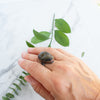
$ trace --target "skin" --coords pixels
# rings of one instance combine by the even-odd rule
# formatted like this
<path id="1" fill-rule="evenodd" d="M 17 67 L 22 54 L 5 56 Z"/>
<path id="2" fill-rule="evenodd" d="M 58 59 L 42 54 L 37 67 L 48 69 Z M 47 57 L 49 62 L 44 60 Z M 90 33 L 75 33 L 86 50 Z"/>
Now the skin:
<path id="1" fill-rule="evenodd" d="M 29 82 L 35 91 L 47 100 L 100 100 L 100 81 L 98 77 L 90 70 L 86 64 L 78 58 L 61 49 L 47 47 L 38 47 L 34 48 L 29 48 L 27 52 L 22 53 L 22 59 L 19 59 L 18 63 L 22 68 L 31 74 L 25 77 L 25 80 Z M 38 59 L 38 54 L 43 51 L 47 51 L 48 52 L 52 55 L 54 56 L 54 63 L 50 64 L 45 64 L 45 66 L 41 65 Z"/>

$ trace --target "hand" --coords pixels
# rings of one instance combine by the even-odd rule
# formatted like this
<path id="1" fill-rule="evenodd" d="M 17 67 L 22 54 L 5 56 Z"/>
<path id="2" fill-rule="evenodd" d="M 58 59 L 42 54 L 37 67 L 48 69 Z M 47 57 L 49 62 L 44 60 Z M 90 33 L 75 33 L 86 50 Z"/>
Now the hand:
<path id="1" fill-rule="evenodd" d="M 30 75 L 25 77 L 25 78 L 32 86 L 37 93 L 38 93 L 47 100 L 100 100 L 99 96 L 100 88 L 100 82 L 98 78 L 81 60 L 74 56 L 61 49 L 51 48 L 41 47 L 38 47 L 34 48 L 29 48 L 27 53 L 22 53 L 22 59 L 19 60 L 19 65 L 24 69 L 32 75 Z M 45 66 L 41 65 L 39 62 L 38 58 L 38 54 L 43 51 L 46 51 L 50 53 L 50 54 L 54 56 L 54 63 L 50 64 L 45 64 Z"/>

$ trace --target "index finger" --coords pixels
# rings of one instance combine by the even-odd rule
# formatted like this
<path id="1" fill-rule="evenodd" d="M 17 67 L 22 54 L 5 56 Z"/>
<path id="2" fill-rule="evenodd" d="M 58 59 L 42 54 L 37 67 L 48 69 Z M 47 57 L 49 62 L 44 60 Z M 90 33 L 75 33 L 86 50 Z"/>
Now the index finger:
<path id="1" fill-rule="evenodd" d="M 54 59 L 57 60 L 62 60 L 64 57 L 64 55 L 55 49 L 50 47 L 36 47 L 34 48 L 28 48 L 28 53 L 37 54 L 37 55 L 41 52 L 45 51 L 49 53 L 53 56 L 54 56 Z"/>
<path id="2" fill-rule="evenodd" d="M 31 61 L 29 60 L 23 59 L 19 59 L 19 61 L 18 62 L 21 67 L 31 74 L 31 76 L 32 76 L 42 84 L 45 84 L 43 85 L 47 86 L 46 88 L 48 89 L 49 86 L 48 87 L 47 85 L 47 84 L 50 85 L 49 84 L 48 80 L 49 81 L 50 74 L 51 76 L 51 71 L 42 65 L 36 62 Z"/>

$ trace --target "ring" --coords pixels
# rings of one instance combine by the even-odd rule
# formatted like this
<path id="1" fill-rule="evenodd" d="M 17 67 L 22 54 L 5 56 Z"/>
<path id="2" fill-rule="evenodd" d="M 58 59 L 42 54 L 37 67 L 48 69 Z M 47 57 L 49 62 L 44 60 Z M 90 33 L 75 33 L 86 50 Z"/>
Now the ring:
<path id="1" fill-rule="evenodd" d="M 41 52 L 40 53 L 38 56 L 38 60 L 39 59 L 42 65 L 48 64 L 52 64 L 54 61 L 54 57 L 49 53 L 45 51 Z"/>

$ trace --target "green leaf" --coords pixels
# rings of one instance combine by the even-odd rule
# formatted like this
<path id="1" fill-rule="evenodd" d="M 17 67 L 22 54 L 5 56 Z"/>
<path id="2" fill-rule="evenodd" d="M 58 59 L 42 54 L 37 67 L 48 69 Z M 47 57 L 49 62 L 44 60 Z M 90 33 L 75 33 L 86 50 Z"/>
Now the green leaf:
<path id="1" fill-rule="evenodd" d="M 2 96 L 2 100 L 10 100 L 8 97 Z"/>
<path id="2" fill-rule="evenodd" d="M 67 36 L 62 32 L 58 30 L 55 30 L 55 40 L 61 45 L 67 47 L 65 46 L 69 46 L 69 40 Z"/>
<path id="3" fill-rule="evenodd" d="M 20 86 L 15 83 L 13 83 L 14 87 L 15 85 L 17 89 L 20 90 L 22 89 L 19 87 Z"/>
<path id="4" fill-rule="evenodd" d="M 39 43 L 46 40 L 41 40 L 37 39 L 34 35 L 34 37 L 32 37 L 31 41 L 34 45 L 35 44 Z"/>
<path id="5" fill-rule="evenodd" d="M 2 100 L 11 100 L 7 97 L 6 97 L 2 96 Z"/>
<path id="6" fill-rule="evenodd" d="M 19 80 L 18 78 L 18 80 L 21 84 L 25 86 L 25 85 L 22 80 Z"/>
<path id="7" fill-rule="evenodd" d="M 8 87 L 13 90 L 16 95 L 18 95 L 18 93 L 14 88 Z"/>
<path id="8" fill-rule="evenodd" d="M 35 30 L 33 30 L 33 32 L 36 38 L 40 40 L 44 40 L 42 41 L 49 39 L 48 37 L 40 33 Z"/>
<path id="9" fill-rule="evenodd" d="M 84 57 L 85 53 L 86 52 L 82 52 L 81 57 Z"/>
<path id="10" fill-rule="evenodd" d="M 40 39 L 36 38 L 36 36 L 34 36 L 31 40 L 31 41 L 33 44 L 36 44 L 45 41 L 45 40 L 40 40 Z M 38 33 L 43 35 L 47 37 L 48 37 L 48 40 L 51 33 L 45 31 L 38 32 Z M 46 40 L 47 40 L 47 39 Z"/>
<path id="11" fill-rule="evenodd" d="M 40 31 L 42 32 L 38 32 L 41 34 L 49 38 L 49 37 L 51 33 L 46 31 Z"/>
<path id="12" fill-rule="evenodd" d="M 30 74 L 23 71 L 22 73 L 26 75 L 26 76 L 29 75 L 30 75 Z"/>
<path id="13" fill-rule="evenodd" d="M 14 98 L 14 95 L 12 93 L 8 93 L 5 95 L 9 98 Z"/>
<path id="14" fill-rule="evenodd" d="M 55 19 L 55 26 L 61 31 L 65 33 L 71 33 L 71 30 L 69 24 L 63 19 Z"/>
<path id="15" fill-rule="evenodd" d="M 19 76 L 20 80 L 21 78 L 25 83 L 26 81 L 23 76 Z"/>
<path id="16" fill-rule="evenodd" d="M 31 42 L 26 41 L 27 46 L 30 47 L 36 47 L 30 43 Z"/>

